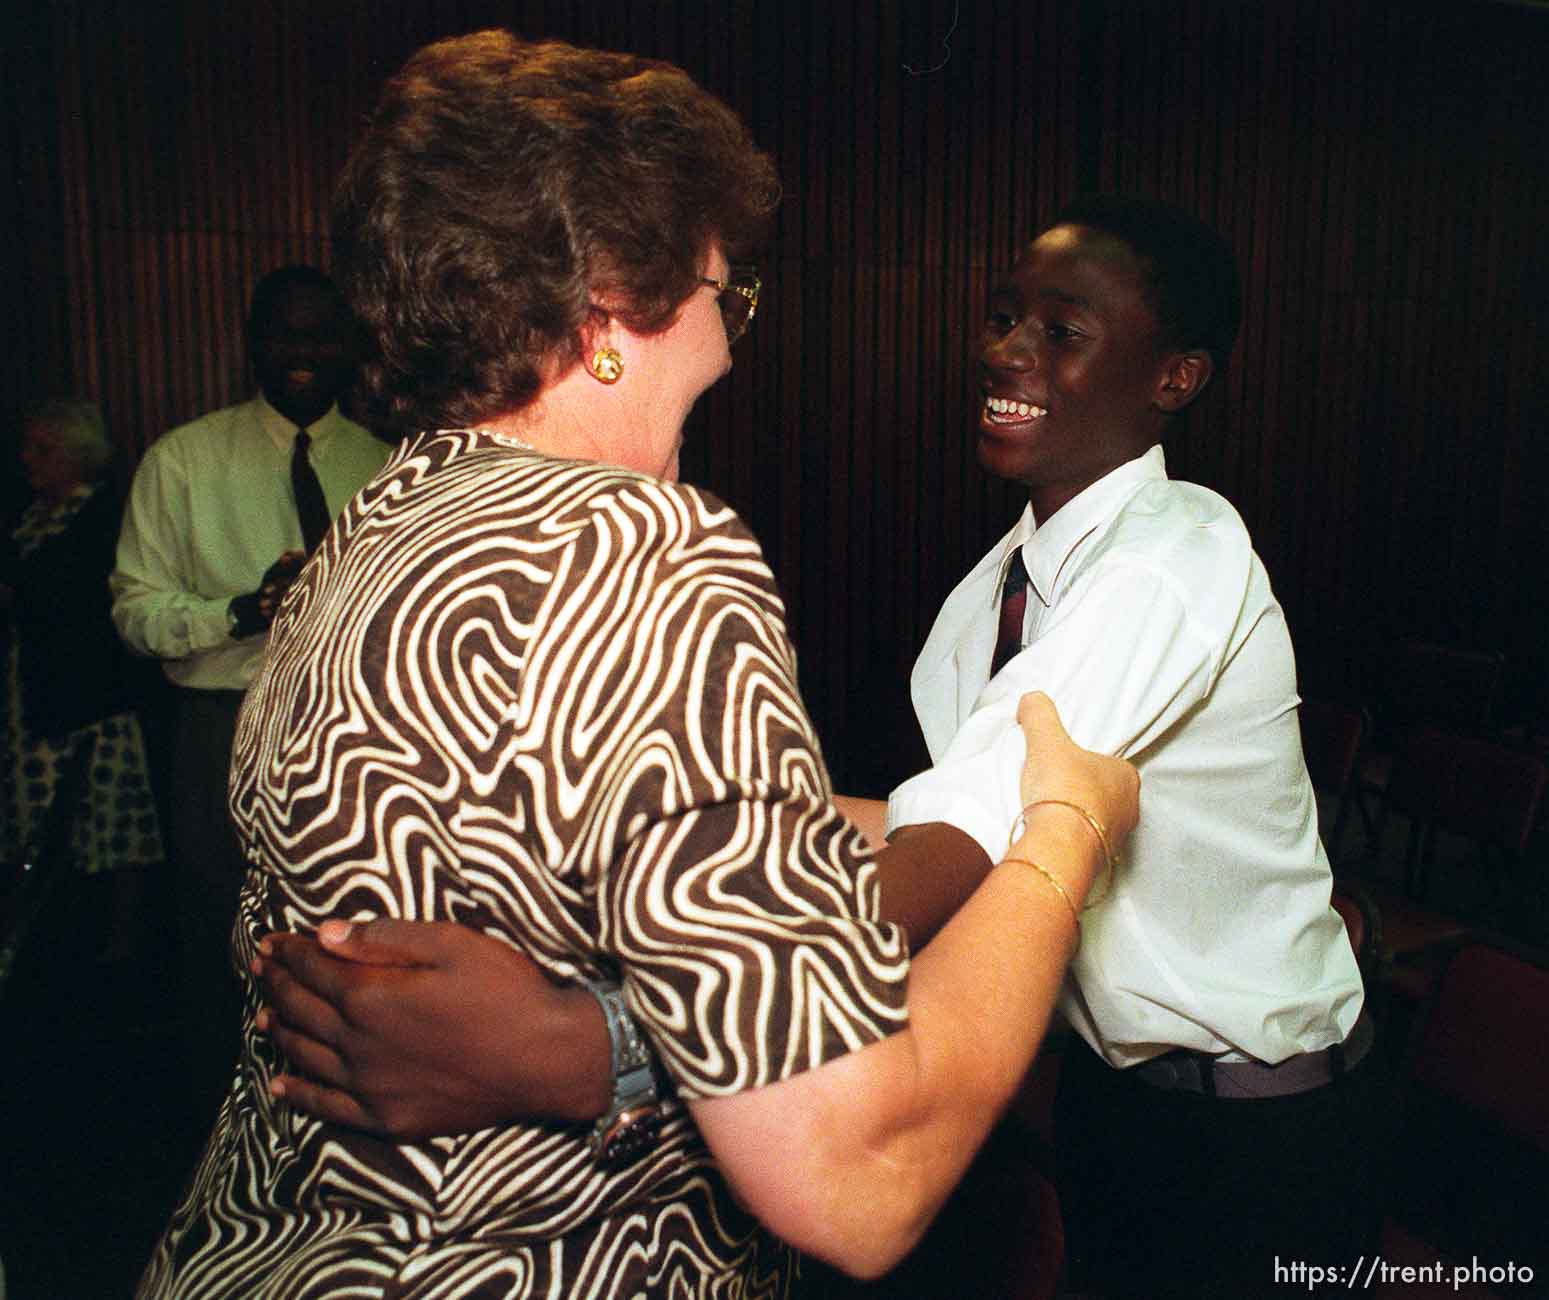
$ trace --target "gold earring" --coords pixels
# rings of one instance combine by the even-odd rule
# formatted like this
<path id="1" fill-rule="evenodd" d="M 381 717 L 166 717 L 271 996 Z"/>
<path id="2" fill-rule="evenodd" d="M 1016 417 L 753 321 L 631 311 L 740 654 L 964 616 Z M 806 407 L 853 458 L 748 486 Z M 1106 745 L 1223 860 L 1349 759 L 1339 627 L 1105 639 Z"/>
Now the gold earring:
<path id="1" fill-rule="evenodd" d="M 611 385 L 619 381 L 624 371 L 623 358 L 615 348 L 605 346 L 596 351 L 592 360 L 592 371 L 596 379 L 604 384 Z"/>

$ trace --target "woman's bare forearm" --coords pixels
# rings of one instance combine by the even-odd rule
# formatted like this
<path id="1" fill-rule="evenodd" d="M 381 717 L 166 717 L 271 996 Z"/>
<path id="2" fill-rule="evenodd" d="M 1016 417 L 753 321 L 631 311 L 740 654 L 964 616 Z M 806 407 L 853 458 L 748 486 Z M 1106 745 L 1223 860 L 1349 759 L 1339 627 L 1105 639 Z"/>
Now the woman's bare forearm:
<path id="1" fill-rule="evenodd" d="M 1043 1038 L 1078 932 L 1069 906 L 1041 872 L 1018 861 L 990 869 L 981 886 L 916 959 L 910 976 L 910 1028 L 876 1044 L 770 1087 L 694 1104 L 695 1117 L 737 1193 L 773 1232 L 858 1276 L 875 1276 L 893 1265 L 917 1240 L 1012 1097 Z M 1044 807 L 1031 814 L 1027 832 L 1009 856 L 1031 859 L 1059 879 L 1078 908 L 1098 865 L 1099 853 L 1087 828 L 1065 810 Z"/>

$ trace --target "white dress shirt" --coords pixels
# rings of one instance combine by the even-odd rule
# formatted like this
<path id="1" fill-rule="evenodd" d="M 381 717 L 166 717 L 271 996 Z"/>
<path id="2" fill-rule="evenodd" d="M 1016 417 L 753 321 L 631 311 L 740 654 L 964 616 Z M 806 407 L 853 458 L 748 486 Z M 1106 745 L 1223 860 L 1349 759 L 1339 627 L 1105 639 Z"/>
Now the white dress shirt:
<path id="1" fill-rule="evenodd" d="M 167 432 L 148 449 L 134 477 L 111 579 L 114 623 L 132 650 L 163 660 L 165 674 L 177 685 L 200 689 L 246 689 L 268 642 L 266 633 L 233 640 L 227 609 L 232 597 L 257 590 L 264 573 L 285 551 L 304 547 L 290 476 L 290 463 L 297 427 L 261 398 L 219 410 Z M 385 462 L 391 448 L 333 409 L 306 429 L 312 442 L 308 454 L 334 516 Z"/>
<path id="2" fill-rule="evenodd" d="M 1331 873 L 1318 833 L 1315 801 L 1300 747 L 1293 652 L 1284 619 L 1241 519 L 1226 500 L 1206 488 L 1168 480 L 1160 445 L 1090 486 L 1038 528 L 1030 510 L 947 598 L 912 673 L 911 693 L 935 766 L 898 787 L 889 801 L 888 827 L 943 821 L 972 834 L 994 861 L 1004 855 L 1017 813 L 1024 744 L 1014 716 L 1021 694 L 1037 688 L 1052 697 L 1071 736 L 1086 747 L 1129 758 L 1142 773 L 1141 813 L 1110 896 L 1083 914 L 1082 941 L 1060 1004 L 1071 1024 L 1112 1066 L 1126 1067 L 1176 1048 L 1273 1063 L 1344 1040 L 1364 999 L 1361 979 L 1342 921 L 1330 907 Z M 1019 547 L 1030 575 L 1022 651 L 988 683 L 1003 573 Z"/>

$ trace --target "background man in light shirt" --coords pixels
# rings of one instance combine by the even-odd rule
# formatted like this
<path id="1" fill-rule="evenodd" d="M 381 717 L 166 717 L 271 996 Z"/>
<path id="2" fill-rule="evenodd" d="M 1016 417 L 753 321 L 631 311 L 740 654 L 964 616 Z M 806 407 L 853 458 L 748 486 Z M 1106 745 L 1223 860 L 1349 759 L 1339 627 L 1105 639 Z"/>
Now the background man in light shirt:
<path id="1" fill-rule="evenodd" d="M 388 447 L 338 411 L 335 401 L 353 375 L 356 326 L 333 281 L 315 268 L 292 265 L 268 274 L 254 289 L 247 327 L 248 347 L 260 393 L 248 402 L 215 411 L 165 434 L 149 448 L 134 477 L 111 580 L 114 624 L 133 651 L 161 660 L 174 692 L 170 846 L 176 874 L 183 1015 L 190 1038 L 190 1083 L 197 1106 L 212 1107 L 223 1091 L 236 1056 L 240 1007 L 227 944 L 244 871 L 226 808 L 227 773 L 237 710 L 262 654 L 276 606 L 306 558 L 307 538 L 293 471 L 299 430 L 308 436 L 300 451 L 323 498 L 314 532 L 332 518 L 385 461 Z"/>

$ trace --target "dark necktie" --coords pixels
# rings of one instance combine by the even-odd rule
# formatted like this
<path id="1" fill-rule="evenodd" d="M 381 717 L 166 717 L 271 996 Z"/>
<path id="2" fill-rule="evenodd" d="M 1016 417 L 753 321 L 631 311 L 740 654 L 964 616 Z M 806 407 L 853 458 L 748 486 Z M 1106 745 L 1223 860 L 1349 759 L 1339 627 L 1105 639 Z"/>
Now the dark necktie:
<path id="1" fill-rule="evenodd" d="M 1022 647 L 1022 635 L 1029 580 L 1021 549 L 1017 548 L 1008 567 L 1002 589 L 997 640 L 991 662 L 991 677 L 995 676 Z"/>
<path id="2" fill-rule="evenodd" d="M 291 478 L 306 551 L 310 555 L 320 543 L 330 524 L 330 515 L 321 485 L 309 459 L 308 450 L 310 443 L 310 437 L 303 428 L 296 433 L 291 463 Z"/>

